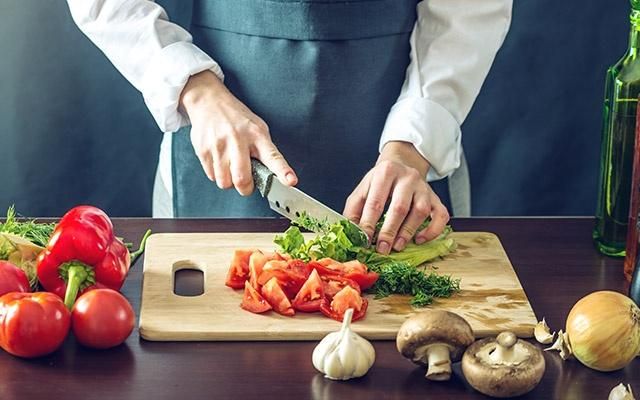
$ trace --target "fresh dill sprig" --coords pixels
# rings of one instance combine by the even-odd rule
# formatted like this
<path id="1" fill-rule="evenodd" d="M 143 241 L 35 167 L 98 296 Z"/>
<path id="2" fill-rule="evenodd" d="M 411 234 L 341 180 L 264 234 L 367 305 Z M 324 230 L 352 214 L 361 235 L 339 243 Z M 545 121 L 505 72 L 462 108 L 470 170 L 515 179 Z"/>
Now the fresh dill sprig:
<path id="1" fill-rule="evenodd" d="M 8 208 L 6 220 L 4 223 L 0 223 L 0 232 L 14 234 L 20 236 L 36 245 L 42 247 L 46 246 L 52 234 L 56 224 L 50 223 L 38 223 L 35 219 L 27 220 L 19 220 L 16 214 L 14 205 Z"/>
<path id="2" fill-rule="evenodd" d="M 395 261 L 371 267 L 370 269 L 378 273 L 379 277 L 376 283 L 371 290 L 377 298 L 387 297 L 391 294 L 401 294 L 414 296 L 411 302 L 412 305 L 420 307 L 428 305 L 437 297 L 449 297 L 460 289 L 460 279 L 455 279 L 447 275 L 439 275 L 434 272 L 426 272 L 424 267 L 414 267 L 406 262 Z"/>

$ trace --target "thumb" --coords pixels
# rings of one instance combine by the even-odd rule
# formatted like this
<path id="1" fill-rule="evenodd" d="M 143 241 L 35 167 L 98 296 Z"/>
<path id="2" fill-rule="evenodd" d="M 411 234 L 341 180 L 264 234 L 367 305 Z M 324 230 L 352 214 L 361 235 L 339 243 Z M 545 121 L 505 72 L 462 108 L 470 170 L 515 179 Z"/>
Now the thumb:
<path id="1" fill-rule="evenodd" d="M 274 144 L 270 141 L 265 141 L 258 145 L 257 146 L 258 158 L 267 168 L 273 172 L 281 183 L 288 186 L 295 186 L 298 181 L 296 174 Z"/>

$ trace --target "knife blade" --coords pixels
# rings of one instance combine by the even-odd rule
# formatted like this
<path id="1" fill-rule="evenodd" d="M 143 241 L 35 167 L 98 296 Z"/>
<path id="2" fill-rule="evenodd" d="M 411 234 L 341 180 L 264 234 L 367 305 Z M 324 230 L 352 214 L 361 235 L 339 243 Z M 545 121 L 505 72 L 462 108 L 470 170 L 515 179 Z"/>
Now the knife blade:
<path id="1" fill-rule="evenodd" d="M 312 197 L 297 188 L 284 185 L 275 177 L 277 176 L 258 160 L 252 158 L 252 172 L 255 186 L 263 197 L 267 199 L 271 209 L 292 221 L 296 220 L 304 213 L 320 221 L 325 221 L 329 223 L 334 223 L 344 220 L 348 221 L 359 232 L 367 244 L 369 241 L 368 235 L 358 226 L 339 213 Z"/>

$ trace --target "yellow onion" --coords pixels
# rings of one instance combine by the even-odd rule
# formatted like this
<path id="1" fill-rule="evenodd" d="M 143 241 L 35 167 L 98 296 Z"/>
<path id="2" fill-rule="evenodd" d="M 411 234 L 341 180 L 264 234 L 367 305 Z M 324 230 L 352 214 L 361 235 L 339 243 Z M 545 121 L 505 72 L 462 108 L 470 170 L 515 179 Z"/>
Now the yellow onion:
<path id="1" fill-rule="evenodd" d="M 585 296 L 574 305 L 567 318 L 566 329 L 573 355 L 586 366 L 599 371 L 611 371 L 621 369 L 632 361 L 640 349 L 640 308 L 629 298 L 619 293 L 611 291 L 598 291 Z"/>

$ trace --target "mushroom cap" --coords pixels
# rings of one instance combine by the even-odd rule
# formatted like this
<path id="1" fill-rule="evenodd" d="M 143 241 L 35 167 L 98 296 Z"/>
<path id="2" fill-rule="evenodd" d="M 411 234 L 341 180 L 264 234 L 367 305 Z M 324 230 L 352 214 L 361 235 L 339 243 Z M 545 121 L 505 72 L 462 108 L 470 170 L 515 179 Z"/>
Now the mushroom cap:
<path id="1" fill-rule="evenodd" d="M 520 396 L 532 390 L 540 382 L 545 370 L 545 362 L 541 351 L 535 346 L 525 341 L 518 339 L 508 346 L 523 346 L 519 349 L 527 353 L 526 359 L 519 363 L 510 365 L 490 363 L 479 354 L 491 354 L 499 344 L 496 338 L 486 338 L 476 342 L 467 348 L 462 358 L 462 371 L 470 385 L 480 392 L 489 396 L 501 398 Z"/>
<path id="2" fill-rule="evenodd" d="M 418 364 L 425 365 L 427 360 L 415 359 L 414 354 L 418 348 L 434 344 L 445 344 L 449 347 L 450 353 L 450 358 L 452 362 L 459 361 L 465 349 L 474 342 L 474 336 L 472 328 L 465 319 L 454 313 L 443 310 L 426 310 L 410 317 L 403 323 L 399 330 L 396 341 L 398 351 L 405 357 L 410 359 Z"/>

